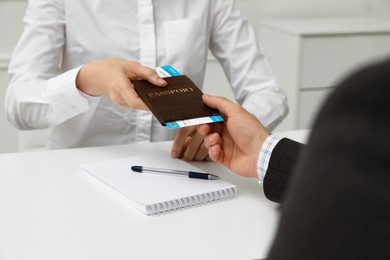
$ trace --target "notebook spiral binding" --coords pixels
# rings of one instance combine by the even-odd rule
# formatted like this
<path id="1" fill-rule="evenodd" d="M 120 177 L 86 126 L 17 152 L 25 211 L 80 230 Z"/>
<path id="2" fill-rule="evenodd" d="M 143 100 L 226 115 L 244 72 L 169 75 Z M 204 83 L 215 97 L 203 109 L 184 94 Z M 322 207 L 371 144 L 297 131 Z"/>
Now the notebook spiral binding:
<path id="1" fill-rule="evenodd" d="M 199 194 L 183 198 L 166 201 L 149 205 L 146 210 L 148 215 L 152 215 L 164 213 L 182 208 L 194 206 L 220 200 L 228 199 L 236 197 L 238 192 L 237 187 L 229 188 L 228 189 L 220 190 L 212 192 Z"/>

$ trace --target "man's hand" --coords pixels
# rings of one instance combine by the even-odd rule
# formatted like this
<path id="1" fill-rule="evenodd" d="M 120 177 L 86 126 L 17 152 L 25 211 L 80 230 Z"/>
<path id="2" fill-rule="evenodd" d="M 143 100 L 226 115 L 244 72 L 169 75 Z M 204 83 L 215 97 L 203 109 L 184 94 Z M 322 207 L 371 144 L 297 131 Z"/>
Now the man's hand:
<path id="1" fill-rule="evenodd" d="M 211 132 L 210 125 L 200 125 L 198 128 L 198 134 L 205 136 L 204 141 L 205 146 L 209 149 L 209 157 L 214 161 L 222 164 L 238 174 L 247 177 L 257 178 L 257 160 L 262 145 L 265 140 L 270 134 L 268 130 L 261 124 L 257 118 L 238 105 L 222 97 L 215 97 L 207 95 L 203 95 L 203 101 L 209 106 L 218 110 L 225 119 L 221 133 Z"/>
<path id="2" fill-rule="evenodd" d="M 113 58 L 95 61 L 83 66 L 78 73 L 76 80 L 76 85 L 79 90 L 91 96 L 106 96 L 119 105 L 123 107 L 140 110 L 149 110 L 135 91 L 131 80 L 140 79 L 148 80 L 151 83 L 160 87 L 166 86 L 167 83 L 161 78 L 158 75 L 153 69 L 143 66 L 136 62 Z"/>

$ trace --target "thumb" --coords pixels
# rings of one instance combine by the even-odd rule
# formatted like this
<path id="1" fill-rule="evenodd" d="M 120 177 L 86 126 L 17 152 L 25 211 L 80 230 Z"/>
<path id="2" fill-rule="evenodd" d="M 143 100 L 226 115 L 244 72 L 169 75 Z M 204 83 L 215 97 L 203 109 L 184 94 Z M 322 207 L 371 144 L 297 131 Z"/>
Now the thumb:
<path id="1" fill-rule="evenodd" d="M 167 84 L 167 82 L 160 77 L 155 70 L 142 65 L 138 63 L 135 63 L 133 69 L 132 67 L 132 71 L 137 77 L 148 81 L 154 85 L 159 86 L 166 86 Z"/>
<path id="2" fill-rule="evenodd" d="M 238 106 L 238 105 L 227 99 L 223 97 L 212 96 L 207 94 L 203 94 L 202 98 L 206 105 L 218 110 L 221 114 L 227 115 L 228 117 L 234 107 Z"/>

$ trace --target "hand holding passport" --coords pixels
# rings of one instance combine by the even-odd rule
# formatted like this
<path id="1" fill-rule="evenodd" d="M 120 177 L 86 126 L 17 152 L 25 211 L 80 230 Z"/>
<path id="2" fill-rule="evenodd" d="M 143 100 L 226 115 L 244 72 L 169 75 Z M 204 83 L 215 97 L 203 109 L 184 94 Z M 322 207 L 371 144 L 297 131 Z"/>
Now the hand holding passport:
<path id="1" fill-rule="evenodd" d="M 202 99 L 203 92 L 185 75 L 181 75 L 179 76 L 165 77 L 164 80 L 168 83 L 166 87 L 157 87 L 145 80 L 136 80 L 132 82 L 135 87 L 135 90 L 161 124 L 169 128 L 177 128 L 213 122 L 219 122 L 223 120 L 218 111 L 205 105 Z"/>

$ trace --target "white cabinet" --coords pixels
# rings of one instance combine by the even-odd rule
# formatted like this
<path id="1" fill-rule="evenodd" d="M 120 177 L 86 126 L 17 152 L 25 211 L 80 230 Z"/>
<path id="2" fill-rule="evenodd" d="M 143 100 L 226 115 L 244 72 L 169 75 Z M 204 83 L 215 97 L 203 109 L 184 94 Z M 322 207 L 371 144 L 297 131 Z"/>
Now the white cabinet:
<path id="1" fill-rule="evenodd" d="M 274 72 L 279 78 L 280 84 L 286 92 L 289 100 L 290 112 L 285 121 L 276 130 L 288 130 L 310 128 L 319 108 L 326 97 L 342 79 L 355 70 L 367 63 L 390 56 L 390 20 L 383 20 L 371 18 L 328 18 L 326 19 L 301 19 L 265 20 L 261 22 L 259 34 L 259 42 L 260 48 L 269 61 Z"/>

